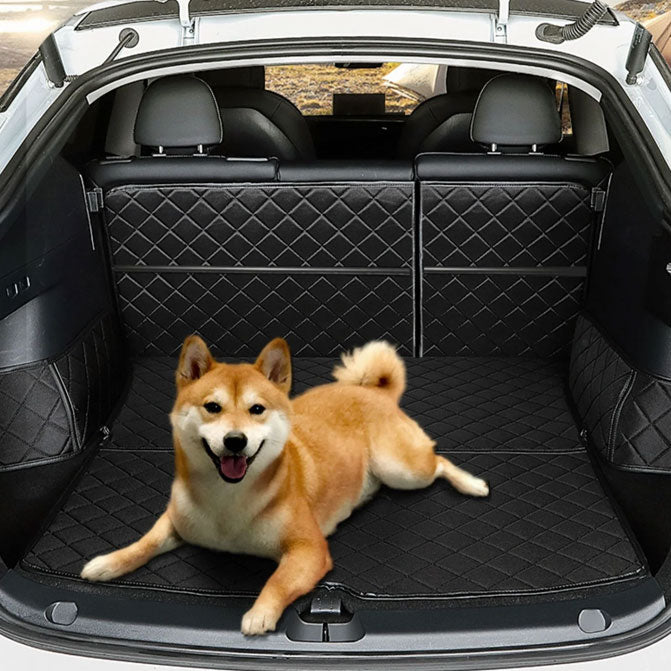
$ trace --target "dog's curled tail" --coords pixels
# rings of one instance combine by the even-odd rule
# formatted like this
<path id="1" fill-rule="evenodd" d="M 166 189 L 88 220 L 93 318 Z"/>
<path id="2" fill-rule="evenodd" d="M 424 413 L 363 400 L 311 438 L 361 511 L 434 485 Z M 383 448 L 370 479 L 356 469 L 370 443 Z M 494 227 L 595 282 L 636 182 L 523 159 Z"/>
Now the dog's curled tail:
<path id="1" fill-rule="evenodd" d="M 342 383 L 376 388 L 390 395 L 397 403 L 405 389 L 406 379 L 405 365 L 393 346 L 384 341 L 374 341 L 354 350 L 350 353 L 343 353 L 341 357 L 342 364 L 335 367 L 333 374 L 336 380 Z"/>

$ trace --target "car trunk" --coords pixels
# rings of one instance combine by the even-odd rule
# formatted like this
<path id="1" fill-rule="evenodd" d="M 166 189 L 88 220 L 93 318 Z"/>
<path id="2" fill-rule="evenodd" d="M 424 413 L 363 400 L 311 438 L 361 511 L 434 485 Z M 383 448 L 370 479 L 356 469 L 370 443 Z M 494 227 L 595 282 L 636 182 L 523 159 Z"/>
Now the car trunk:
<path id="1" fill-rule="evenodd" d="M 433 164 L 277 166 L 273 161 L 234 166 L 235 174 L 214 185 L 210 180 L 138 181 L 97 166 L 79 170 L 61 158 L 26 186 L 25 199 L 3 218 L 2 271 L 11 290 L 3 297 L 0 486 L 11 511 L 0 520 L 0 550 L 7 569 L 0 583 L 2 605 L 13 616 L 51 632 L 146 648 L 157 645 L 192 651 L 319 654 L 484 650 L 596 640 L 635 629 L 664 608 L 663 589 L 655 578 L 668 548 L 668 535 L 655 509 L 668 500 L 670 388 L 664 373 L 671 341 L 668 315 L 657 298 L 665 278 L 649 268 L 651 255 L 661 255 L 669 240 L 625 162 L 593 179 L 452 178 Z M 376 338 L 396 343 L 408 366 L 408 386 L 401 405 L 437 442 L 437 451 L 490 483 L 488 499 L 465 498 L 442 481 L 417 492 L 384 490 L 340 525 L 329 541 L 335 565 L 316 590 L 289 608 L 275 634 L 247 640 L 239 633 L 239 619 L 273 570 L 273 562 L 184 546 L 109 584 L 88 584 L 78 576 L 87 559 L 130 543 L 146 532 L 166 505 L 174 468 L 168 415 L 174 398 L 174 371 L 181 340 L 198 331 L 218 356 L 233 361 L 250 359 L 270 337 L 285 336 L 293 350 L 294 394 L 328 381 L 340 351 Z"/>

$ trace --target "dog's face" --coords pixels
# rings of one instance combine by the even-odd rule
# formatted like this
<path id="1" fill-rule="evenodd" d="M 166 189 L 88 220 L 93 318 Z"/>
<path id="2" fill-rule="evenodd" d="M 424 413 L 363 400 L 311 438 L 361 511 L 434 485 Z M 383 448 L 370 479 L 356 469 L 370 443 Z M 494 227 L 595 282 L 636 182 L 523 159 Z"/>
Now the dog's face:
<path id="1" fill-rule="evenodd" d="M 184 342 L 176 375 L 177 399 L 171 415 L 172 426 L 180 446 L 186 453 L 190 463 L 216 470 L 221 478 L 228 483 L 239 483 L 251 472 L 260 473 L 280 455 L 290 431 L 290 405 L 288 394 L 291 384 L 291 368 L 289 348 L 283 339 L 275 339 L 265 347 L 254 364 L 225 364 L 214 361 L 205 343 L 197 336 L 191 336 Z"/>

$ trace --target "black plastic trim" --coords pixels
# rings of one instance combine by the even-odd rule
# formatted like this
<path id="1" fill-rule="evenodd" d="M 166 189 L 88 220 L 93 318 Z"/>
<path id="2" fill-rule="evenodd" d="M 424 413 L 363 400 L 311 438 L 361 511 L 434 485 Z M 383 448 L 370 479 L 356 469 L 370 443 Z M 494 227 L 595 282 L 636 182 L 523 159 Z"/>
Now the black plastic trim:
<path id="1" fill-rule="evenodd" d="M 660 375 L 659 373 L 635 363 L 633 359 L 610 335 L 599 319 L 588 309 L 583 309 L 580 314 L 594 326 L 599 332 L 601 336 L 606 342 L 624 362 L 628 367 L 635 371 L 640 372 L 662 382 L 671 382 L 671 376 Z"/>
<path id="2" fill-rule="evenodd" d="M 585 266 L 565 267 L 540 266 L 538 267 L 518 267 L 514 266 L 496 267 L 445 267 L 425 266 L 422 271 L 426 274 L 438 274 L 479 275 L 483 274 L 488 275 L 529 275 L 546 276 L 569 277 L 584 277 L 588 274 Z"/>
<path id="3" fill-rule="evenodd" d="M 385 275 L 406 276 L 412 273 L 409 268 L 360 267 L 274 267 L 218 266 L 167 266 L 115 265 L 111 268 L 116 272 L 133 273 L 201 273 L 232 274 L 255 274 L 260 273 L 298 275 L 321 275 L 325 274 L 356 275 Z M 586 277 L 587 271 L 585 266 L 565 267 L 518 267 L 514 266 L 496 267 L 439 267 L 427 266 L 423 268 L 425 274 L 498 275 L 528 275 L 570 277 Z"/>
<path id="4" fill-rule="evenodd" d="M 116 265 L 112 268 L 115 272 L 134 273 L 202 273 L 231 274 L 256 274 L 260 273 L 269 274 L 300 275 L 378 275 L 410 276 L 411 268 L 358 267 L 287 267 L 271 266 L 267 267 L 225 266 L 151 266 L 129 265 Z"/>
<path id="5" fill-rule="evenodd" d="M 414 183 L 413 194 L 413 263 L 412 267 L 413 275 L 413 355 L 420 358 L 423 354 L 423 312 L 422 308 L 423 302 L 423 264 L 422 219 L 421 185 L 417 178 Z"/>
<path id="6" fill-rule="evenodd" d="M 60 52 L 53 33 L 45 38 L 39 49 L 49 81 L 58 88 L 64 85 L 66 78 L 66 74 Z"/>
<path id="7" fill-rule="evenodd" d="M 406 667 L 411 659 L 414 668 L 456 668 L 481 668 L 510 663 L 502 651 L 517 648 L 515 664 L 557 660 L 557 654 L 594 651 L 596 641 L 616 638 L 659 615 L 665 604 L 659 585 L 652 577 L 628 581 L 618 591 L 563 600 L 517 605 L 413 609 L 410 629 L 407 610 L 357 610 L 357 615 L 366 636 L 346 644 L 291 641 L 286 635 L 287 623 L 291 621 L 290 611 L 281 619 L 277 632 L 258 639 L 243 638 L 239 631 L 240 620 L 250 600 L 237 600 L 224 604 L 171 604 L 134 600 L 130 619 L 127 599 L 78 591 L 65 585 L 50 586 L 10 570 L 0 581 L 0 623 L 7 625 L 10 638 L 43 646 L 46 641 L 56 642 L 56 650 L 120 659 L 136 659 L 139 652 L 145 662 L 191 665 L 207 663 L 209 668 L 301 669 L 328 668 L 368 668 L 383 664 L 390 668 Z M 602 633 L 586 634 L 577 626 L 581 610 L 596 608 L 606 611 L 613 623 Z M 45 610 L 56 601 L 76 602 L 80 615 L 71 626 L 52 625 L 45 617 Z M 551 650 L 530 649 L 520 654 L 519 647 L 531 644 L 554 643 Z"/>

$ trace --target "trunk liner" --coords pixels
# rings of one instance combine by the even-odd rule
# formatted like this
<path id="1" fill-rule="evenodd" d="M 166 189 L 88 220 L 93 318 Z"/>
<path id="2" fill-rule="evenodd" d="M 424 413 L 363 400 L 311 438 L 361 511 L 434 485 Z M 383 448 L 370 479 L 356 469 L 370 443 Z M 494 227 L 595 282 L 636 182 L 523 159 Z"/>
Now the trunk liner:
<path id="1" fill-rule="evenodd" d="M 486 500 L 462 497 L 441 480 L 425 490 L 404 492 L 382 489 L 375 499 L 343 522 L 329 541 L 335 567 L 323 581 L 361 597 L 389 599 L 503 596 L 550 593 L 635 579 L 648 573 L 599 482 L 580 440 L 564 395 L 563 365 L 533 359 L 511 358 L 431 357 L 407 360 L 409 387 L 402 403 L 456 463 L 489 480 L 493 494 Z M 172 457 L 167 415 L 173 399 L 174 358 L 159 357 L 136 360 L 126 402 L 112 427 L 111 440 L 100 450 L 53 521 L 21 563 L 23 570 L 76 579 L 85 561 L 138 539 L 164 509 L 172 477 Z M 136 572 L 114 582 L 118 585 L 213 595 L 256 595 L 275 566 L 271 561 L 245 556 L 235 556 L 188 546 L 156 558 Z M 331 380 L 332 359 L 294 359 L 294 392 Z"/>

